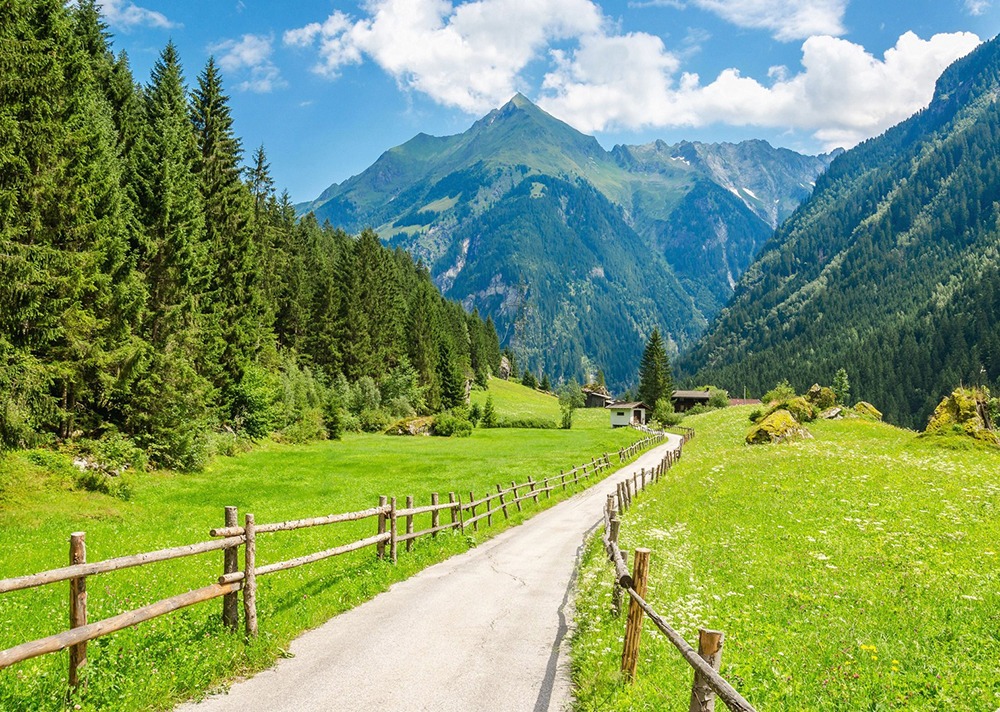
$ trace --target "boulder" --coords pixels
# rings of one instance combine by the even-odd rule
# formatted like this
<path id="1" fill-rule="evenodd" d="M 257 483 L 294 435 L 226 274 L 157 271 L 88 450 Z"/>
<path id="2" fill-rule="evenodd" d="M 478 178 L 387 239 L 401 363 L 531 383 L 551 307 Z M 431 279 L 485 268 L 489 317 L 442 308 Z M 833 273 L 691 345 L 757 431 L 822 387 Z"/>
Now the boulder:
<path id="1" fill-rule="evenodd" d="M 1000 438 L 992 428 L 989 413 L 989 394 L 984 390 L 959 388 L 942 400 L 932 415 L 925 432 L 929 434 L 958 434 L 994 444 L 1000 444 Z"/>
<path id="2" fill-rule="evenodd" d="M 818 384 L 814 384 L 808 391 L 805 396 L 806 400 L 818 410 L 826 410 L 832 407 L 836 404 L 836 395 L 832 389 L 828 387 L 822 387 Z"/>
<path id="3" fill-rule="evenodd" d="M 746 437 L 747 444 L 764 444 L 779 443 L 794 440 L 812 438 L 811 434 L 798 422 L 788 410 L 780 409 L 770 414 L 754 426 L 749 432 Z"/>
<path id="4" fill-rule="evenodd" d="M 774 404 L 770 408 L 767 414 L 770 415 L 781 410 L 787 410 L 798 422 L 806 422 L 814 420 L 816 416 L 816 412 L 808 400 L 802 396 L 797 396 Z"/>
<path id="5" fill-rule="evenodd" d="M 835 406 L 825 410 L 819 414 L 819 418 L 828 420 L 843 419 L 844 417 L 844 408 L 840 406 Z"/>
<path id="6" fill-rule="evenodd" d="M 854 411 L 859 415 L 865 418 L 874 420 L 881 421 L 883 416 L 882 412 L 877 409 L 870 403 L 864 401 L 860 401 L 854 405 Z"/>
<path id="7" fill-rule="evenodd" d="M 396 422 L 383 432 L 388 435 L 412 436 L 421 435 L 430 435 L 433 422 L 433 417 L 426 416 L 422 417 L 407 418 Z"/>

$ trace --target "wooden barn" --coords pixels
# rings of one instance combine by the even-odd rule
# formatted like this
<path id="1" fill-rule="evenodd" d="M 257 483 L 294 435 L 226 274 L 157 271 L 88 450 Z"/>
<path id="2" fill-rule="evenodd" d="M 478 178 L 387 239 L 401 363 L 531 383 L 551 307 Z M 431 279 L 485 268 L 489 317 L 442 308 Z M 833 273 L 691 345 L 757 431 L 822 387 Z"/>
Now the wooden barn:
<path id="1" fill-rule="evenodd" d="M 647 405 L 641 402 L 634 402 L 630 403 L 616 403 L 606 406 L 611 412 L 611 427 L 623 427 L 631 424 L 646 425 L 649 414 L 651 410 Z"/>
<path id="2" fill-rule="evenodd" d="M 605 392 L 600 391 L 587 388 L 583 388 L 582 391 L 585 397 L 585 407 L 590 408 L 603 408 L 613 403 L 613 398 Z"/>
<path id="3" fill-rule="evenodd" d="M 689 410 L 697 405 L 704 405 L 708 403 L 710 395 L 709 390 L 701 391 L 691 391 L 679 390 L 673 392 L 672 399 L 675 412 L 681 413 Z"/>

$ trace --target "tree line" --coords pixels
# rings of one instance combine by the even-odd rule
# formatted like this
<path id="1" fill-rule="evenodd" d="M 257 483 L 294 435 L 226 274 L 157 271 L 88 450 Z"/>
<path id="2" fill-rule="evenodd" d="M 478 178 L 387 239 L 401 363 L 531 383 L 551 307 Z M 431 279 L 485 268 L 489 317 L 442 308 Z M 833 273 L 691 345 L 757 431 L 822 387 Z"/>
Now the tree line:
<path id="1" fill-rule="evenodd" d="M 386 249 L 371 230 L 354 237 L 308 216 L 298 221 L 288 193 L 277 194 L 263 147 L 255 150 L 246 167 L 217 64 L 210 59 L 189 90 L 175 46 L 167 44 L 145 85 L 137 85 L 124 52 L 115 56 L 96 1 L 13 0 L 0 6 L 0 444 L 5 448 L 109 437 L 125 438 L 143 449 L 157 465 L 191 469 L 204 461 L 213 432 L 254 439 L 279 430 L 292 439 L 335 435 L 344 427 L 380 428 L 392 418 L 450 408 L 464 401 L 467 380 L 498 371 L 501 351 L 493 324 L 440 297 L 425 268 L 403 252 Z"/>

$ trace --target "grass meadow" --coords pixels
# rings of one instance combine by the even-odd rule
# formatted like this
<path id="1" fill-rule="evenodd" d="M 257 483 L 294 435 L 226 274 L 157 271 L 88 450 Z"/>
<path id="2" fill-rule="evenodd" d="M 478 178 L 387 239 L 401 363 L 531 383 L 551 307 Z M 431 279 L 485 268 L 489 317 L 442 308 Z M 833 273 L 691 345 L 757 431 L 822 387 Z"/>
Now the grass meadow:
<path id="1" fill-rule="evenodd" d="M 11 453 L 0 460 L 0 579 L 66 565 L 70 532 L 86 531 L 88 561 L 208 540 L 208 529 L 223 524 L 223 506 L 234 505 L 261 523 L 371 508 L 382 494 L 402 499 L 410 493 L 425 505 L 432 491 L 481 494 L 497 484 L 547 476 L 618 448 L 640 437 L 634 431 L 610 429 L 606 411 L 578 411 L 573 430 L 475 430 L 470 438 L 405 437 L 347 434 L 343 441 L 294 446 L 267 443 L 244 455 L 214 460 L 204 472 L 193 474 L 159 472 L 138 476 L 130 501 L 72 490 L 66 460 L 47 452 Z M 89 643 L 86 694 L 71 702 L 83 709 L 137 710 L 170 708 L 177 700 L 196 697 L 232 678 L 270 666 L 296 635 L 365 600 L 428 565 L 463 550 L 504 528 L 502 516 L 497 516 L 492 529 L 418 540 L 409 554 L 401 546 L 398 564 L 377 561 L 372 548 L 259 579 L 260 638 L 251 644 L 221 630 L 221 600 L 209 601 Z M 221 572 L 221 552 L 88 578 L 89 620 L 102 619 L 212 582 Z M 67 583 L 0 595 L 0 649 L 66 629 Z M 65 708 L 67 651 L 29 660 L 0 672 L 0 710 L 56 710 Z M 257 547 L 258 566 L 374 535 L 375 520 L 259 536 Z M 557 399 L 494 379 L 494 400 L 500 415 L 515 416 L 525 409 L 557 419 Z M 528 502 L 523 515 L 512 514 L 510 525 L 538 510 Z M 417 519 L 417 530 L 430 525 Z"/>
<path id="2" fill-rule="evenodd" d="M 743 446 L 749 407 L 712 412 L 684 421 L 697 429 L 697 437 L 686 446 L 684 458 L 662 482 L 640 496 L 622 521 L 622 548 L 651 548 L 649 602 L 695 646 L 698 626 L 726 632 L 721 673 L 759 710 L 997 710 L 1000 702 L 1000 452 L 956 439 L 923 438 L 910 431 L 861 420 L 810 423 L 813 440 L 774 446 Z M 572 656 L 579 711 L 686 709 L 692 678 L 691 670 L 672 646 L 646 622 L 636 684 L 624 685 L 619 676 L 624 620 L 611 617 L 612 572 L 596 540 L 589 543 L 581 573 Z"/>

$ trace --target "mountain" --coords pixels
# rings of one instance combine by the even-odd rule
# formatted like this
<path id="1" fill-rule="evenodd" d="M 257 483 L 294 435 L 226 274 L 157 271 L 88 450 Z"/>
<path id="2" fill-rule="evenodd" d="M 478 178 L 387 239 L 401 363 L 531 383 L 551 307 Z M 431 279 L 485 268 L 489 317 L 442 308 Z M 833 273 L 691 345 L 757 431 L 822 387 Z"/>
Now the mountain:
<path id="1" fill-rule="evenodd" d="M 776 226 L 804 199 L 833 156 L 808 157 L 758 141 L 737 144 L 663 143 L 603 149 L 595 139 L 554 118 L 519 94 L 457 136 L 435 137 L 422 134 L 385 153 L 366 171 L 324 191 L 317 199 L 296 209 L 354 232 L 371 225 L 390 245 L 404 248 L 423 261 L 443 293 L 493 318 L 504 345 L 513 347 L 522 365 L 559 378 L 584 377 L 602 368 L 611 386 L 621 389 L 633 382 L 642 346 L 655 326 L 662 330 L 673 353 L 694 341 L 732 293 L 733 286 Z"/>
<path id="2" fill-rule="evenodd" d="M 735 295 L 697 346 L 681 360 L 684 371 L 733 390 L 759 393 L 787 376 L 797 388 L 831 381 L 838 367 L 848 370 L 854 396 L 876 403 L 897 424 L 922 428 L 938 400 L 960 382 L 997 384 L 1000 377 L 1000 44 L 995 38 L 948 68 L 939 79 L 931 105 L 908 120 L 837 158 L 818 180 L 813 195 L 777 231 L 737 286 Z"/>

